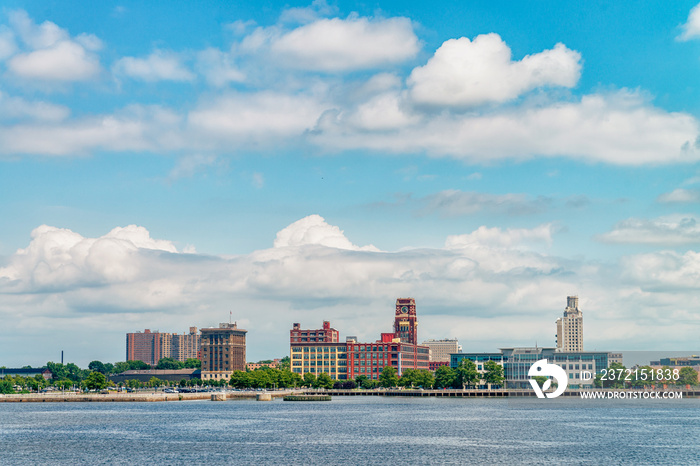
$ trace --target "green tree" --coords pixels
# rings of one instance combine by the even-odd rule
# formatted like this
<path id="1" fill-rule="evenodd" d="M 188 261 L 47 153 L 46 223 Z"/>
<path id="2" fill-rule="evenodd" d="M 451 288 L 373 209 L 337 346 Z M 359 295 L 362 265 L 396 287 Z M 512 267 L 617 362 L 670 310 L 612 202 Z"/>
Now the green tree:
<path id="1" fill-rule="evenodd" d="M 467 386 L 474 386 L 480 379 L 480 375 L 476 367 L 476 364 L 471 359 L 463 358 L 456 369 L 457 380 L 463 389 Z"/>
<path id="2" fill-rule="evenodd" d="M 328 373 L 322 372 L 317 377 L 314 386 L 316 388 L 322 388 L 329 389 L 333 388 L 334 381 L 333 381 Z"/>
<path id="3" fill-rule="evenodd" d="M 359 375 L 355 378 L 356 386 L 359 388 L 365 389 L 370 388 L 369 385 L 368 381 L 369 381 L 368 377 L 365 375 Z"/>
<path id="4" fill-rule="evenodd" d="M 0 379 L 0 394 L 11 394 L 15 393 L 12 382 L 3 378 L 4 379 Z"/>
<path id="5" fill-rule="evenodd" d="M 290 357 L 288 356 L 284 356 L 286 357 L 281 358 L 279 365 L 279 369 L 283 370 L 287 370 L 290 371 L 291 369 L 291 364 Z"/>
<path id="6" fill-rule="evenodd" d="M 432 388 L 435 382 L 435 378 L 431 372 L 427 370 L 417 370 L 414 379 L 414 385 L 426 389 Z"/>
<path id="7" fill-rule="evenodd" d="M 94 371 L 88 375 L 84 381 L 85 387 L 91 390 L 99 390 L 103 389 L 107 387 L 107 380 L 104 374 Z"/>
<path id="8" fill-rule="evenodd" d="M 99 372 L 103 374 L 106 374 L 105 365 L 100 361 L 94 360 L 89 363 L 88 368 L 91 371 L 95 372 Z"/>
<path id="9" fill-rule="evenodd" d="M 402 375 L 398 381 L 398 385 L 404 387 L 408 388 L 413 387 L 416 381 L 417 371 L 413 369 L 409 368 L 403 371 Z"/>
<path id="10" fill-rule="evenodd" d="M 196 358 L 188 358 L 184 363 L 184 367 L 186 368 L 197 369 L 201 369 L 201 360 L 200 360 Z"/>
<path id="11" fill-rule="evenodd" d="M 679 378 L 676 384 L 687 385 L 698 385 L 698 372 L 690 367 L 682 367 L 679 372 Z"/>
<path id="12" fill-rule="evenodd" d="M 606 380 L 602 380 L 603 386 L 605 388 L 624 388 L 625 386 L 626 371 L 626 367 L 619 363 L 611 363 L 608 369 Z"/>
<path id="13" fill-rule="evenodd" d="M 454 386 L 457 379 L 455 371 L 451 368 L 447 366 L 439 366 L 435 373 L 435 382 L 434 386 L 437 388 L 450 388 Z"/>
<path id="14" fill-rule="evenodd" d="M 499 364 L 494 361 L 487 361 L 484 365 L 485 372 L 484 376 L 484 380 L 487 384 L 492 385 L 502 385 L 504 381 L 504 373 L 503 366 Z"/>
<path id="15" fill-rule="evenodd" d="M 129 366 L 129 370 L 146 370 L 151 369 L 151 366 L 143 361 L 137 360 L 129 360 L 127 362 Z"/>
<path id="16" fill-rule="evenodd" d="M 316 376 L 313 373 L 309 372 L 305 373 L 303 378 L 304 380 L 304 384 L 309 387 L 313 387 L 316 380 Z"/>
<path id="17" fill-rule="evenodd" d="M 156 388 L 162 386 L 164 383 L 164 381 L 155 377 L 151 377 L 147 383 L 148 386 L 152 388 Z"/>
<path id="18" fill-rule="evenodd" d="M 184 368 L 184 363 L 169 357 L 161 358 L 156 366 L 156 369 L 161 370 L 178 370 Z"/>
<path id="19" fill-rule="evenodd" d="M 382 371 L 379 377 L 379 384 L 381 387 L 388 388 L 396 387 L 398 385 L 399 379 L 397 374 L 397 370 L 392 366 L 385 366 Z"/>

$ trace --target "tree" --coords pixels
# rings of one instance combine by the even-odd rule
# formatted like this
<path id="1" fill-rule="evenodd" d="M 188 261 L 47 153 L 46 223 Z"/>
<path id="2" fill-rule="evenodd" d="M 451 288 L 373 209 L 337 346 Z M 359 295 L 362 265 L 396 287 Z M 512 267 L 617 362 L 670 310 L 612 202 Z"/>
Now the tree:
<path id="1" fill-rule="evenodd" d="M 603 386 L 605 388 L 625 388 L 626 367 L 619 363 L 616 362 L 611 364 L 608 369 L 606 380 L 602 380 Z"/>
<path id="2" fill-rule="evenodd" d="M 164 384 L 164 381 L 155 377 L 151 377 L 151 378 L 147 383 L 148 386 L 154 388 L 159 387 Z"/>
<path id="3" fill-rule="evenodd" d="M 460 385 L 464 388 L 467 386 L 472 386 L 476 384 L 480 379 L 480 375 L 476 367 L 476 364 L 472 360 L 464 358 L 460 362 L 456 370 L 457 380 Z"/>
<path id="4" fill-rule="evenodd" d="M 683 385 L 698 385 L 698 372 L 690 367 L 682 367 L 679 372 L 679 378 L 676 383 Z"/>
<path id="5" fill-rule="evenodd" d="M 382 371 L 379 377 L 379 384 L 381 387 L 388 388 L 397 387 L 399 380 L 396 369 L 392 366 L 385 366 Z"/>
<path id="6" fill-rule="evenodd" d="M 487 361 L 484 365 L 485 372 L 484 377 L 485 382 L 490 385 L 502 385 L 504 381 L 504 373 L 503 366 L 499 364 L 494 361 Z"/>
<path id="7" fill-rule="evenodd" d="M 157 366 L 156 364 L 156 369 L 161 370 L 178 370 L 184 368 L 184 363 L 169 357 L 159 359 Z"/>
<path id="8" fill-rule="evenodd" d="M 280 370 L 291 370 L 291 365 L 290 358 L 289 356 L 285 356 L 280 360 L 279 367 Z"/>
<path id="9" fill-rule="evenodd" d="M 431 372 L 427 370 L 418 370 L 415 375 L 414 381 L 414 385 L 426 389 L 432 388 L 435 382 L 435 378 Z"/>
<path id="10" fill-rule="evenodd" d="M 368 380 L 369 380 L 367 376 L 365 375 L 358 375 L 355 379 L 356 386 L 360 388 L 366 389 L 369 388 Z"/>
<path id="11" fill-rule="evenodd" d="M 184 363 L 184 367 L 187 368 L 196 369 L 200 369 L 201 367 L 201 360 L 200 360 L 196 358 L 188 358 Z"/>
<path id="12" fill-rule="evenodd" d="M 99 390 L 103 389 L 107 387 L 107 380 L 104 374 L 94 371 L 88 375 L 84 381 L 85 387 L 91 390 Z"/>
<path id="13" fill-rule="evenodd" d="M 106 374 L 106 369 L 104 364 L 100 361 L 94 360 L 96 361 L 91 361 L 88 366 L 88 370 L 95 372 L 99 372 L 103 374 Z"/>
<path id="14" fill-rule="evenodd" d="M 408 388 L 412 387 L 415 383 L 417 374 L 416 370 L 409 368 L 404 370 L 402 375 L 398 381 L 398 385 Z"/>
<path id="15" fill-rule="evenodd" d="M 450 388 L 454 386 L 456 382 L 456 375 L 455 371 L 451 368 L 447 366 L 439 366 L 435 373 L 435 381 L 434 386 L 437 388 Z"/>
<path id="16" fill-rule="evenodd" d="M 2 379 L 0 379 L 0 394 L 11 394 L 15 393 L 12 382 L 8 380 Z"/>
<path id="17" fill-rule="evenodd" d="M 308 386 L 309 387 L 313 387 L 315 383 L 316 379 L 316 377 L 313 373 L 309 372 L 305 373 L 303 378 L 304 380 L 304 384 Z"/>
<path id="18" fill-rule="evenodd" d="M 317 388 L 322 388 L 329 389 L 333 388 L 334 381 L 331 378 L 329 374 L 323 372 L 318 375 L 316 379 L 314 387 Z"/>

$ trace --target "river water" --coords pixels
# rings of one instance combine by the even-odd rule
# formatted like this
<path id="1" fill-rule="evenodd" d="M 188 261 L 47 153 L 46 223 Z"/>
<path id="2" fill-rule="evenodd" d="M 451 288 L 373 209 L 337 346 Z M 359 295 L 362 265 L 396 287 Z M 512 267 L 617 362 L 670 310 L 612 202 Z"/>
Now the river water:
<path id="1" fill-rule="evenodd" d="M 330 402 L 195 401 L 142 403 L 0 403 L 0 464 L 256 464 L 260 465 L 287 464 L 629 464 L 700 464 L 700 399 L 650 401 L 634 400 L 524 399 L 520 400 L 357 397 L 336 397 Z"/>

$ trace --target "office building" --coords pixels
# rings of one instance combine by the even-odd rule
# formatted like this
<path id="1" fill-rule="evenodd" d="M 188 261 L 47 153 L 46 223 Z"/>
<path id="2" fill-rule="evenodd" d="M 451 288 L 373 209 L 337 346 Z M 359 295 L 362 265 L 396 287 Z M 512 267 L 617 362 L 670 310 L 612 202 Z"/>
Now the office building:
<path id="1" fill-rule="evenodd" d="M 238 370 L 243 371 L 246 367 L 246 330 L 239 329 L 236 323 L 220 323 L 218 328 L 201 328 L 201 380 L 212 380 L 229 379 L 234 371 Z"/>
<path id="2" fill-rule="evenodd" d="M 557 331 L 557 348 L 561 351 L 583 351 L 583 318 L 582 313 L 578 306 L 578 296 L 567 296 L 567 306 L 562 317 L 556 319 Z"/>
<path id="3" fill-rule="evenodd" d="M 450 363 L 450 354 L 455 353 L 460 353 L 462 349 L 457 339 L 447 339 L 435 340 L 431 339 L 421 343 L 422 346 L 427 346 L 430 350 L 430 362 L 441 362 Z"/>

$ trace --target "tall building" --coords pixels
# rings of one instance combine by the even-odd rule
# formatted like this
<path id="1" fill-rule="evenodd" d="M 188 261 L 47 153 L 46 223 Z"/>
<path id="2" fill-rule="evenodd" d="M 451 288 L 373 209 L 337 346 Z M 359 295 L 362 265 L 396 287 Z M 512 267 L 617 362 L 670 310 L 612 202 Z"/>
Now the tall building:
<path id="1" fill-rule="evenodd" d="M 556 320 L 557 330 L 557 349 L 564 352 L 573 351 L 579 352 L 583 351 L 583 318 L 582 313 L 578 306 L 578 296 L 567 296 L 567 306 L 562 317 Z"/>
<path id="2" fill-rule="evenodd" d="M 447 339 L 435 340 L 431 339 L 421 343 L 421 345 L 429 347 L 430 351 L 430 362 L 439 362 L 450 363 L 450 354 L 455 353 L 460 353 L 462 349 L 457 339 Z"/>
<path id="3" fill-rule="evenodd" d="M 159 332 L 153 332 L 149 329 L 145 329 L 144 332 L 126 333 L 126 360 L 142 361 L 151 365 L 155 365 L 163 357 L 162 342 L 162 334 Z"/>
<path id="4" fill-rule="evenodd" d="M 201 338 L 197 331 L 197 327 L 189 327 L 189 333 L 177 334 L 172 334 L 171 351 L 171 358 L 184 362 L 188 359 L 200 359 L 200 354 Z"/>
<path id="5" fill-rule="evenodd" d="M 327 373 L 335 380 L 349 380 L 361 375 L 377 380 L 385 366 L 394 366 L 400 376 L 406 368 L 429 370 L 429 347 L 417 345 L 417 319 L 415 301 L 410 299 L 397 299 L 394 326 L 394 332 L 381 334 L 381 339 L 371 343 L 358 343 L 356 337 L 347 337 L 344 343 L 339 342 L 339 332 L 331 327 L 329 322 L 323 322 L 323 329 L 301 329 L 300 324 L 295 323 L 290 333 L 291 371 L 302 375 L 309 372 L 314 374 Z"/>
<path id="6" fill-rule="evenodd" d="M 197 335 L 197 327 L 190 327 L 190 334 L 161 333 L 157 331 L 153 332 L 149 329 L 145 329 L 144 332 L 126 333 L 126 360 L 139 360 L 151 365 L 156 365 L 161 358 L 172 358 L 183 362 L 190 358 L 199 358 L 200 344 L 200 335 Z"/>
<path id="7" fill-rule="evenodd" d="M 394 328 L 395 335 L 399 338 L 402 343 L 410 343 L 417 346 L 417 317 L 415 300 L 412 298 L 399 298 L 396 302 L 396 306 Z"/>
<path id="8" fill-rule="evenodd" d="M 201 368 L 202 380 L 217 379 L 228 379 L 235 370 L 245 371 L 246 366 L 246 330 L 238 329 L 236 323 L 220 323 L 218 328 L 201 328 Z"/>

